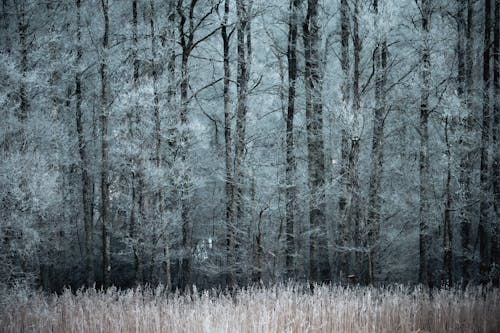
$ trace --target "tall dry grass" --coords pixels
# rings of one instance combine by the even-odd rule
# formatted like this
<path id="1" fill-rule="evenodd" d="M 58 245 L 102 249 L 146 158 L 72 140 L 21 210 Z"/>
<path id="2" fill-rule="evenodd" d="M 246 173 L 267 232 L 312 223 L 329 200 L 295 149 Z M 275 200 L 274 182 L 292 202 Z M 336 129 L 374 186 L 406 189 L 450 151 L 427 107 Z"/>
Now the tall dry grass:
<path id="1" fill-rule="evenodd" d="M 49 296 L 39 293 L 12 296 L 3 299 L 3 306 L 0 310 L 0 332 L 142 332 L 146 333 L 167 332 L 317 332 L 361 333 L 450 332 L 464 333 L 473 332 L 500 333 L 500 291 L 496 289 L 482 290 L 478 288 L 470 288 L 465 291 L 445 290 L 435 291 L 431 297 L 425 289 L 398 286 L 383 289 L 371 288 L 316 287 L 313 294 L 298 286 L 276 286 L 265 289 L 253 288 L 239 291 L 233 294 L 212 292 L 197 293 L 192 296 L 165 295 L 157 290 L 134 290 L 118 291 L 113 289 L 103 292 L 88 290 L 74 294 L 68 291 L 59 296 Z"/>

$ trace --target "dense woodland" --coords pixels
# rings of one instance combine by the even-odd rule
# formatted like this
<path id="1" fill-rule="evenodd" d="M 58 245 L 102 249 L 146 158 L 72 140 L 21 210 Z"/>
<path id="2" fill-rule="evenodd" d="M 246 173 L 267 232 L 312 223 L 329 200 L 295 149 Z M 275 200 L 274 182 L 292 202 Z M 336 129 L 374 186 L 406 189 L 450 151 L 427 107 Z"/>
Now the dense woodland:
<path id="1" fill-rule="evenodd" d="M 382 284 L 397 282 L 436 285 L 498 282 L 500 274 L 500 0 L 237 0 L 2 0 L 0 11 L 0 285 L 25 284 L 54 291 L 64 287 L 160 284 L 172 289 L 220 287 L 292 280 L 341 283 Z"/>

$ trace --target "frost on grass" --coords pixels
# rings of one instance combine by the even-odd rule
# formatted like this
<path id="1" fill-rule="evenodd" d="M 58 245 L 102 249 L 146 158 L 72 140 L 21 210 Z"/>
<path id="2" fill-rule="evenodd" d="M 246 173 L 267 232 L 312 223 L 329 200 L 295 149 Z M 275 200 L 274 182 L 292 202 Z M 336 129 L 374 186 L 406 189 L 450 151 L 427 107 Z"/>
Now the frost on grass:
<path id="1" fill-rule="evenodd" d="M 158 332 L 335 332 L 352 333 L 459 332 L 478 332 L 491 333 L 500 332 L 500 290 L 472 288 L 464 291 L 449 289 L 434 291 L 431 296 L 426 289 L 397 286 L 382 289 L 374 288 L 314 287 L 314 293 L 299 286 L 275 286 L 268 288 L 249 288 L 240 290 L 232 294 L 214 291 L 196 292 L 192 295 L 166 294 L 159 290 L 132 290 L 120 291 L 113 289 L 106 291 L 87 290 L 74 293 L 67 291 L 59 296 L 39 293 L 3 296 L 3 303 L 0 309 L 0 332 L 6 332 Z"/>

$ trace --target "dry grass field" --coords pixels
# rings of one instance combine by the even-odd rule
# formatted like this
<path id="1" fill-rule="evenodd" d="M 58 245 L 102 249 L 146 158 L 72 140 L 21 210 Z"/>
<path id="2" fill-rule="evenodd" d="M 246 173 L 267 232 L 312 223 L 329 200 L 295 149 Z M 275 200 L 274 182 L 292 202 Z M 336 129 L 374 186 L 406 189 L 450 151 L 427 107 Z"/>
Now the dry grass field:
<path id="1" fill-rule="evenodd" d="M 134 290 L 118 291 L 113 289 L 103 292 L 92 290 L 74 293 L 67 291 L 60 295 L 47 296 L 41 293 L 19 293 L 9 296 L 2 296 L 0 307 L 0 332 L 53 332 L 57 333 L 78 332 L 142 332 L 146 333 L 165 332 L 226 332 L 230 333 L 257 332 L 318 332 L 361 333 L 449 332 L 464 333 L 473 332 L 500 333 L 500 291 L 492 288 L 485 292 L 476 287 L 465 291 L 453 290 L 442 290 L 433 292 L 432 297 L 425 289 L 397 286 L 383 289 L 371 288 L 316 287 L 313 294 L 297 286 L 276 286 L 268 288 L 249 288 L 236 293 L 200 292 L 187 296 L 172 294 L 166 295 L 158 290 Z"/>

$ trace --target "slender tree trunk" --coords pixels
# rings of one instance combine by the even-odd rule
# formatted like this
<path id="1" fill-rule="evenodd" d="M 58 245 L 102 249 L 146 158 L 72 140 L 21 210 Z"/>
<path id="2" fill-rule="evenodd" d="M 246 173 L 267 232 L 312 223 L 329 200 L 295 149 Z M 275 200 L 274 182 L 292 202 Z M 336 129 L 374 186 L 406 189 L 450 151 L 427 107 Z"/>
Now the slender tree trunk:
<path id="1" fill-rule="evenodd" d="M 181 67 L 181 73 L 182 77 L 181 82 L 181 111 L 180 115 L 181 123 L 181 162 L 183 166 L 181 197 L 181 208 L 182 230 L 183 238 L 182 236 L 183 252 L 182 269 L 183 277 L 182 286 L 189 289 L 191 284 L 191 260 L 192 234 L 189 212 L 189 193 L 190 179 L 188 163 L 189 140 L 187 112 L 187 95 L 189 75 L 188 70 L 188 56 L 183 53 Z"/>
<path id="2" fill-rule="evenodd" d="M 234 187 L 232 169 L 232 148 L 231 125 L 232 118 L 230 88 L 230 57 L 229 53 L 230 41 L 230 36 L 227 30 L 228 18 L 230 10 L 229 4 L 230 0 L 225 0 L 224 7 L 224 15 L 221 30 L 221 34 L 223 42 L 223 56 L 224 78 L 223 82 L 224 104 L 224 128 L 225 150 L 225 173 L 226 171 L 225 187 L 226 205 L 225 214 L 227 231 L 226 238 L 226 246 L 227 266 L 231 267 L 233 261 L 232 257 L 233 255 L 231 247 L 232 243 L 231 241 L 234 227 L 232 223 L 234 217 L 233 216 L 232 208 L 234 197 L 233 193 Z M 228 274 L 226 283 L 230 285 L 233 283 L 231 274 Z"/>
<path id="3" fill-rule="evenodd" d="M 318 0 L 308 0 L 307 13 L 303 26 L 305 51 L 305 75 L 306 97 L 306 117 L 308 156 L 308 171 L 310 195 L 309 209 L 310 229 L 310 281 L 326 281 L 330 279 L 330 266 L 327 254 L 327 242 L 325 236 L 325 210 L 324 181 L 325 166 L 324 161 L 323 120 L 322 109 L 320 63 L 319 50 Z"/>
<path id="4" fill-rule="evenodd" d="M 100 71 L 101 79 L 101 105 L 102 109 L 101 120 L 101 141 L 102 145 L 101 150 L 102 157 L 101 184 L 101 209 L 102 231 L 102 254 L 103 284 L 105 288 L 109 286 L 111 281 L 111 263 L 110 240 L 110 214 L 109 210 L 110 206 L 109 179 L 109 166 L 108 127 L 109 105 L 108 100 L 108 70 L 107 59 L 109 48 L 109 29 L 108 0 L 101 0 L 104 22 L 104 28 L 102 44 L 102 55 Z"/>
<path id="5" fill-rule="evenodd" d="M 419 128 L 420 134 L 419 175 L 420 173 L 420 197 L 419 220 L 419 283 L 426 285 L 431 283 L 429 267 L 429 254 L 428 252 L 430 244 L 429 224 L 430 220 L 430 187 L 429 164 L 429 138 L 428 129 L 429 107 L 430 75 L 430 61 L 429 38 L 431 11 L 431 5 L 430 0 L 421 0 L 423 45 L 421 52 L 421 62 L 422 68 L 421 70 L 422 80 L 420 114 L 420 124 Z"/>
<path id="6" fill-rule="evenodd" d="M 286 266 L 288 277 L 291 278 L 295 275 L 294 259 L 295 255 L 295 234 L 294 229 L 295 217 L 294 219 L 296 200 L 296 165 L 294 149 L 294 139 L 293 132 L 294 124 L 295 102 L 297 71 L 297 37 L 298 33 L 297 18 L 297 12 L 302 0 L 290 0 L 289 11 L 289 28 L 287 53 L 288 67 L 288 102 L 286 120 L 286 208 Z"/>
<path id="7" fill-rule="evenodd" d="M 457 0 L 457 13 L 456 17 L 457 27 L 457 35 L 456 52 L 458 65 L 457 78 L 457 93 L 459 97 L 463 100 L 464 95 L 465 91 L 465 77 L 466 73 L 465 64 L 465 48 L 464 44 L 465 30 L 465 25 L 464 12 L 466 4 L 463 0 Z"/>
<path id="8" fill-rule="evenodd" d="M 29 106 L 28 98 L 28 94 L 26 84 L 26 77 L 28 69 L 28 47 L 27 40 L 28 24 L 26 18 L 24 4 L 21 4 L 18 15 L 18 28 L 20 51 L 21 56 L 20 67 L 22 75 L 20 86 L 19 97 L 20 101 L 19 114 L 19 118 L 22 122 L 27 119 Z"/>
<path id="9" fill-rule="evenodd" d="M 445 207 L 444 211 L 443 230 L 443 282 L 451 286 L 453 282 L 452 278 L 453 270 L 453 255 L 452 251 L 453 247 L 453 233 L 451 213 L 452 209 L 452 200 L 451 177 L 452 160 L 451 151 L 451 145 L 449 141 L 449 128 L 448 117 L 445 118 L 445 138 L 447 162 L 447 173 L 445 189 L 446 197 Z"/>
<path id="10" fill-rule="evenodd" d="M 140 253 L 140 237 L 139 237 L 141 217 L 145 214 L 142 203 L 143 189 L 141 186 L 142 182 L 142 164 L 140 161 L 140 156 L 131 159 L 132 169 L 131 175 L 132 179 L 132 200 L 130 219 L 130 229 L 129 236 L 132 241 L 132 245 L 134 268 L 134 275 L 135 283 L 139 284 L 143 282 L 142 269 L 142 259 Z M 138 17 L 137 0 L 132 0 L 132 37 L 133 45 L 132 49 L 133 67 L 133 90 L 137 92 L 139 81 L 138 37 Z M 133 141 L 135 137 L 134 125 L 139 121 L 138 106 L 136 103 L 134 110 L 134 115 L 131 114 L 129 118 L 129 129 L 130 139 Z M 135 215 L 138 210 L 140 210 L 139 214 Z"/>
<path id="11" fill-rule="evenodd" d="M 230 246 L 232 262 L 229 268 L 231 277 L 231 282 L 234 282 L 234 275 L 236 253 L 238 242 L 237 235 L 236 235 L 242 212 L 242 202 L 243 164 L 245 145 L 246 119 L 247 107 L 248 82 L 247 63 L 247 45 L 245 42 L 248 20 L 247 13 L 248 8 L 244 5 L 243 0 L 236 0 L 238 22 L 237 29 L 237 45 L 238 59 L 237 90 L 238 98 L 236 118 L 234 161 L 233 174 L 234 172 L 234 180 L 233 197 L 231 213 L 233 218 L 231 226 Z"/>
<path id="12" fill-rule="evenodd" d="M 349 177 L 348 186 L 348 190 L 350 201 L 348 208 L 347 219 L 347 224 L 353 228 L 353 242 L 354 252 L 351 259 L 354 268 L 352 271 L 358 279 L 360 275 L 360 251 L 361 247 L 360 228 L 360 215 L 358 163 L 359 159 L 360 137 L 359 121 L 360 103 L 361 98 L 359 89 L 360 75 L 360 61 L 361 43 L 359 35 L 359 26 L 358 22 L 359 10 L 358 0 L 354 0 L 353 30 L 353 50 L 354 54 L 353 71 L 353 103 L 352 107 L 353 117 L 353 121 L 351 129 L 350 148 L 348 159 L 348 173 Z"/>
<path id="13" fill-rule="evenodd" d="M 488 216 L 489 218 L 489 181 L 488 172 L 489 152 L 488 148 L 489 144 L 490 112 L 490 68 L 491 26 L 491 0 L 485 0 L 485 22 L 483 60 L 483 105 L 481 137 L 480 188 L 480 214 L 478 228 L 478 234 L 480 258 L 480 262 L 479 269 L 481 282 L 484 283 L 488 280 L 489 264 L 488 241 L 489 225 Z"/>
<path id="14" fill-rule="evenodd" d="M 384 35 L 382 38 L 377 41 L 376 49 L 374 53 L 375 79 L 375 108 L 373 120 L 372 153 L 372 168 L 369 183 L 369 189 L 368 222 L 368 247 L 367 270 L 369 282 L 373 282 L 375 273 L 377 270 L 380 253 L 377 253 L 380 228 L 381 208 L 381 200 L 380 196 L 381 188 L 381 180 L 383 171 L 384 135 L 384 122 L 386 114 L 386 91 L 387 49 L 387 43 Z M 381 22 L 379 15 L 379 0 L 374 0 L 373 4 L 376 17 L 375 16 L 376 27 L 380 27 Z"/>
<path id="15" fill-rule="evenodd" d="M 500 142 L 499 138 L 500 128 L 500 0 L 495 0 L 495 17 L 493 51 L 493 83 L 494 95 L 492 132 L 493 150 L 492 176 L 493 192 L 493 201 L 496 214 L 500 217 Z"/>
<path id="16" fill-rule="evenodd" d="M 11 51 L 11 46 L 10 25 L 9 12 L 10 8 L 8 2 L 8 0 L 2 0 L 2 24 L 1 29 L 2 33 L 1 40 L 4 46 L 4 51 L 5 49 L 6 53 L 10 55 Z"/>
<path id="17" fill-rule="evenodd" d="M 493 51 L 494 55 L 493 72 L 494 100 L 492 140 L 493 140 L 493 160 L 492 169 L 493 189 L 493 195 L 494 209 L 496 216 L 492 220 L 494 224 L 492 231 L 491 257 L 497 272 L 493 282 L 497 287 L 500 283 L 500 277 L 498 271 L 500 271 L 500 142 L 499 138 L 500 128 L 500 0 L 495 0 L 495 19 L 494 42 Z"/>
<path id="18" fill-rule="evenodd" d="M 499 138 L 500 128 L 500 0 L 495 0 L 495 11 L 494 9 L 495 16 L 493 50 L 493 83 L 494 95 L 492 132 L 493 150 L 492 178 L 493 188 L 493 201 L 496 214 L 500 216 L 500 142 Z"/>
<path id="19" fill-rule="evenodd" d="M 338 263 L 338 271 L 339 279 L 343 280 L 349 272 L 349 266 L 347 258 L 347 249 L 349 245 L 349 226 L 346 220 L 347 199 L 348 191 L 348 163 L 349 143 L 348 138 L 347 121 L 342 129 L 341 142 L 341 165 L 340 176 L 342 189 L 339 203 L 339 239 L 340 251 L 338 251 L 339 260 Z M 341 55 L 341 66 L 344 77 L 342 85 L 342 105 L 344 118 L 348 120 L 348 115 L 350 107 L 350 68 L 349 47 L 350 27 L 348 0 L 341 0 L 341 42 L 342 46 Z"/>
<path id="20" fill-rule="evenodd" d="M 183 249 L 181 268 L 182 272 L 181 285 L 182 290 L 191 290 L 191 261 L 192 239 L 192 229 L 190 219 L 189 195 L 190 185 L 190 172 L 188 164 L 189 144 L 188 117 L 187 119 L 188 107 L 189 69 L 189 57 L 192 50 L 193 36 L 193 24 L 194 7 L 197 1 L 192 1 L 189 10 L 189 32 L 184 31 L 187 19 L 183 9 L 183 0 L 178 0 L 177 5 L 177 11 L 180 17 L 179 24 L 180 43 L 182 48 L 181 67 L 180 100 L 181 144 L 180 150 L 182 169 L 181 200 L 182 239 L 182 251 Z"/>
<path id="21" fill-rule="evenodd" d="M 474 134 L 474 119 L 472 107 L 473 85 L 473 57 L 472 27 L 473 13 L 473 7 L 472 0 L 467 0 L 465 34 L 465 46 L 464 55 L 465 59 L 464 63 L 465 67 L 465 114 L 462 125 L 461 145 L 463 153 L 460 164 L 460 182 L 462 189 L 463 197 L 460 211 L 461 229 L 460 227 L 462 252 L 462 276 L 464 287 L 470 281 L 470 269 L 472 261 L 472 252 L 470 239 L 472 218 L 471 206 L 473 200 L 471 190 L 471 174 L 473 170 L 473 162 L 474 158 L 471 147 L 471 138 Z"/>
<path id="22" fill-rule="evenodd" d="M 168 19 L 167 36 L 168 46 L 167 50 L 169 58 L 167 63 L 168 77 L 167 100 L 168 111 L 170 115 L 173 114 L 176 107 L 175 102 L 176 83 L 175 72 L 175 63 L 176 59 L 175 50 L 175 29 L 176 11 L 174 1 L 170 1 L 168 5 Z M 162 264 L 163 276 L 163 283 L 168 291 L 172 288 L 171 276 L 170 245 L 169 233 L 165 232 L 163 236 L 164 241 L 163 248 L 163 260 Z M 175 138 L 176 134 L 176 126 L 173 126 L 177 121 L 176 117 L 170 116 L 167 126 L 169 126 L 168 133 L 169 137 L 168 142 L 168 151 L 172 157 L 176 148 Z M 171 189 L 168 196 L 171 198 L 165 203 L 168 203 L 167 210 L 174 210 L 177 203 L 175 198 L 179 195 L 175 189 L 175 182 L 171 179 Z M 167 159 L 167 167 L 173 168 L 173 159 Z"/>
<path id="23" fill-rule="evenodd" d="M 80 161 L 82 194 L 82 201 L 85 238 L 86 273 L 86 283 L 89 288 L 94 284 L 94 270 L 93 241 L 93 221 L 91 189 L 90 188 L 91 181 L 89 175 L 86 145 L 83 126 L 82 111 L 82 87 L 80 67 L 82 55 L 81 34 L 81 0 L 76 0 L 77 14 L 77 39 L 76 62 L 75 66 L 77 71 L 75 77 L 76 112 L 76 124 L 78 139 Z"/>
<path id="24" fill-rule="evenodd" d="M 471 106 L 473 90 L 473 59 L 474 55 L 473 48 L 473 39 L 472 30 L 473 26 L 474 4 L 474 0 L 467 0 L 466 12 L 465 41 L 466 44 L 465 49 L 465 85 L 467 96 L 467 102 L 469 107 Z"/>

